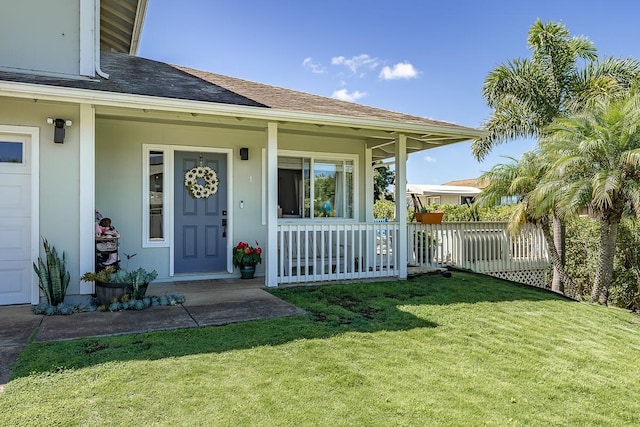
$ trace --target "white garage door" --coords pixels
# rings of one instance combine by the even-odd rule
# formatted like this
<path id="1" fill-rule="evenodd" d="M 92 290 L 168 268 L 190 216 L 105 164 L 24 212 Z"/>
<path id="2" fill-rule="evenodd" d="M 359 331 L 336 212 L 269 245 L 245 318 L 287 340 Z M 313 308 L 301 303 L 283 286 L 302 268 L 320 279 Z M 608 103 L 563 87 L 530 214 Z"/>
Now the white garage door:
<path id="1" fill-rule="evenodd" d="M 31 299 L 32 277 L 31 242 L 31 142 L 28 136 L 5 134 L 0 133 L 0 305 L 30 303 Z"/>

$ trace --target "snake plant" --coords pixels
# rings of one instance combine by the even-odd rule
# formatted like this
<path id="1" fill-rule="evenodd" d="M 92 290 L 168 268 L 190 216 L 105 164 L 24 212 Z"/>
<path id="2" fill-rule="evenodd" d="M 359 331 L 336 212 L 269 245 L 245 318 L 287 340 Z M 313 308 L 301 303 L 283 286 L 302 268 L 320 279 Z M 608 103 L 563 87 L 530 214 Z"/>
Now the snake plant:
<path id="1" fill-rule="evenodd" d="M 46 256 L 46 263 L 40 256 L 38 259 L 38 264 L 33 263 L 34 269 L 39 279 L 39 286 L 45 295 L 47 302 L 54 307 L 63 302 L 70 279 L 70 275 L 66 268 L 65 252 L 62 253 L 62 257 L 59 257 L 55 247 L 49 244 L 47 240 L 43 238 L 43 244 Z"/>

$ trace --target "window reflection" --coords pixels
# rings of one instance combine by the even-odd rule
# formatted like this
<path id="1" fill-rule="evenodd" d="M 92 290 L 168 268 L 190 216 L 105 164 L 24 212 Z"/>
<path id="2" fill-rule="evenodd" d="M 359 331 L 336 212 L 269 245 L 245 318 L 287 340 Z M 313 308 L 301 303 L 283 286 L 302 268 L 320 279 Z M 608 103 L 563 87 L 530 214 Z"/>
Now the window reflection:
<path id="1" fill-rule="evenodd" d="M 163 175 L 164 165 L 164 153 L 160 151 L 149 151 L 149 236 L 150 240 L 164 240 L 164 234 L 163 217 L 164 215 L 164 179 Z"/>
<path id="2" fill-rule="evenodd" d="M 23 143 L 21 142 L 0 141 L 0 163 L 14 163 L 21 164 L 24 162 L 23 155 Z"/>
<path id="3" fill-rule="evenodd" d="M 319 158 L 301 158 L 280 156 L 278 160 L 278 201 L 283 217 L 298 218 L 353 218 L 353 202 L 354 192 L 353 169 L 353 161 L 341 160 L 330 160 Z"/>

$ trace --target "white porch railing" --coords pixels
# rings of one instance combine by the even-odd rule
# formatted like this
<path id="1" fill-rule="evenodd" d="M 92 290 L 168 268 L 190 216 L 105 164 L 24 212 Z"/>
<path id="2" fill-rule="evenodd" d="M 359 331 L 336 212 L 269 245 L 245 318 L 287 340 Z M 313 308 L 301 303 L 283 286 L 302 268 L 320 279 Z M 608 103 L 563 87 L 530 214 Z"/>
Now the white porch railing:
<path id="1" fill-rule="evenodd" d="M 277 225 L 278 237 L 277 283 L 295 283 L 399 276 L 398 252 L 398 238 L 399 224 L 391 222 L 359 223 L 331 223 L 321 224 L 281 224 Z M 507 231 L 507 222 L 447 222 L 433 225 L 416 223 L 409 223 L 407 237 L 408 265 L 422 267 L 438 267 L 453 266 L 536 286 L 544 286 L 544 274 L 549 265 L 549 259 L 545 242 L 540 229 L 534 226 L 527 226 L 515 237 Z"/>
<path id="2" fill-rule="evenodd" d="M 544 272 L 550 266 L 545 240 L 539 227 L 528 225 L 515 237 L 507 231 L 507 222 L 445 222 L 435 225 L 414 223 L 408 224 L 408 261 L 410 265 L 436 267 L 453 266 L 536 286 L 544 286 Z"/>
<path id="3" fill-rule="evenodd" d="M 399 276 L 398 266 L 394 254 L 398 253 L 397 249 L 399 224 L 387 222 L 383 223 L 331 223 L 322 224 L 281 224 L 277 225 L 278 235 L 278 283 L 292 283 Z"/>

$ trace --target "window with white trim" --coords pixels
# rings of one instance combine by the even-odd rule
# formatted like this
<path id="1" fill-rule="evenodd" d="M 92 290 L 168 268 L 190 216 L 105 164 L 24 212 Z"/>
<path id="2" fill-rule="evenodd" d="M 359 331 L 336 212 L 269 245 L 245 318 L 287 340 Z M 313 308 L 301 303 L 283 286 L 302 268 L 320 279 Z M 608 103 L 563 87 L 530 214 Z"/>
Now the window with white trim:
<path id="1" fill-rule="evenodd" d="M 0 141 L 0 163 L 24 164 L 24 143 L 21 141 Z"/>
<path id="2" fill-rule="evenodd" d="M 166 215 L 165 196 L 166 180 L 166 163 L 167 158 L 165 149 L 145 145 L 144 150 L 143 177 L 144 179 L 143 186 L 143 240 L 146 246 L 165 246 L 167 242 L 166 235 Z"/>
<path id="3" fill-rule="evenodd" d="M 282 218 L 331 218 L 350 219 L 354 218 L 354 199 L 355 190 L 354 169 L 355 159 L 337 159 L 316 154 L 299 156 L 289 155 L 279 155 L 278 160 L 278 202 Z"/>

